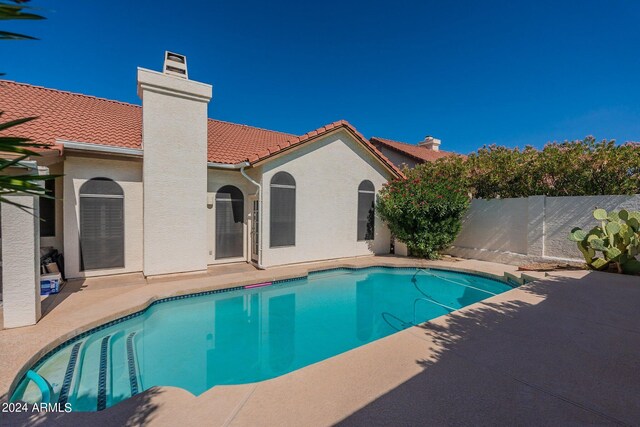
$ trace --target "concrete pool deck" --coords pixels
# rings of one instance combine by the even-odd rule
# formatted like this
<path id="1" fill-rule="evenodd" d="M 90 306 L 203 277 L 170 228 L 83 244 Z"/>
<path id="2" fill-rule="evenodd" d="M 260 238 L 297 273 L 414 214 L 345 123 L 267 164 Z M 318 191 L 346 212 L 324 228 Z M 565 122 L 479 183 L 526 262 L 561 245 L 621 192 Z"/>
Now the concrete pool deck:
<path id="1" fill-rule="evenodd" d="M 0 414 L 1 425 L 180 425 L 353 425 L 638 425 L 640 421 L 640 278 L 584 271 L 562 271 L 441 317 L 272 380 L 251 384 L 215 387 L 197 397 L 179 388 L 161 387 L 151 389 L 100 413 L 54 413 Z M 296 276 L 311 270 L 341 266 L 389 265 L 438 266 L 497 274 L 516 273 L 514 266 L 469 260 L 428 262 L 401 257 L 366 257 L 275 268 L 260 272 L 247 265 L 213 268 L 208 275 L 159 278 L 149 282 L 137 275 L 72 282 L 59 294 L 43 302 L 44 317 L 36 326 L 0 331 L 0 397 L 5 402 L 11 383 L 29 361 L 68 336 L 141 308 L 153 298 Z"/>

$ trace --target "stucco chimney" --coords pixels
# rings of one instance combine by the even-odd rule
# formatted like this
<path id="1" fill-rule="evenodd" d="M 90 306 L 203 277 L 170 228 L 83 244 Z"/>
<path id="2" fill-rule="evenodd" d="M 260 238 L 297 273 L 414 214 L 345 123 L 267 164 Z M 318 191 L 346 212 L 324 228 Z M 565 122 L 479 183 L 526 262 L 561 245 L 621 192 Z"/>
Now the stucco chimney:
<path id="1" fill-rule="evenodd" d="M 165 54 L 165 69 L 163 73 L 138 68 L 138 95 L 142 99 L 143 187 L 143 212 L 144 236 L 143 271 L 146 276 L 171 273 L 206 270 L 207 264 L 206 216 L 207 188 L 207 105 L 212 95 L 212 86 L 187 79 L 186 60 L 182 55 L 170 54 L 183 59 L 184 73 L 174 72 L 166 67 L 173 60 Z"/>
<path id="2" fill-rule="evenodd" d="M 424 140 L 418 143 L 418 146 L 424 147 L 431 150 L 435 151 L 439 151 L 439 147 L 441 143 L 441 140 L 433 137 L 431 136 L 426 136 Z"/>

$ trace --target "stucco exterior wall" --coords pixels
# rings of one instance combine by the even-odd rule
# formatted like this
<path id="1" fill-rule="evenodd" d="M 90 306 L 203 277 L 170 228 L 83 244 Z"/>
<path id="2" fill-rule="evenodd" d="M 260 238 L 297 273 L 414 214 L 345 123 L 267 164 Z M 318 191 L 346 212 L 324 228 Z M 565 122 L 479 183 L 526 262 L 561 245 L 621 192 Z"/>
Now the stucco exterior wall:
<path id="1" fill-rule="evenodd" d="M 373 183 L 377 191 L 391 177 L 390 173 L 344 130 L 340 131 L 305 145 L 298 149 L 266 163 L 262 167 L 262 263 L 264 267 L 286 264 L 345 257 L 388 253 L 390 248 L 390 232 L 378 216 L 375 221 L 375 238 L 371 241 L 357 241 L 357 208 L 358 186 L 365 178 Z M 270 248 L 270 212 L 270 180 L 279 171 L 289 172 L 296 180 L 296 235 L 295 246 Z"/>
<path id="2" fill-rule="evenodd" d="M 39 239 L 38 198 L 33 196 L 19 195 L 9 195 L 5 198 L 10 202 L 24 206 L 26 210 L 21 209 L 17 206 L 5 203 L 0 206 L 2 241 L 2 258 L 3 264 L 2 273 L 3 323 L 5 328 L 12 328 L 35 324 L 41 317 L 40 283 L 39 256 Z"/>
<path id="3" fill-rule="evenodd" d="M 448 252 L 453 255 L 490 261 L 510 263 L 521 263 L 535 261 L 571 261 L 582 262 L 583 259 L 574 242 L 568 240 L 569 231 L 577 226 L 587 230 L 598 224 L 592 216 L 593 209 L 603 208 L 608 211 L 624 209 L 631 210 L 640 210 L 640 195 L 633 196 L 600 196 L 554 197 L 536 196 L 527 198 L 511 199 L 474 200 L 464 220 L 462 229 L 452 248 Z"/>
<path id="4" fill-rule="evenodd" d="M 142 162 L 138 160 L 118 160 L 67 156 L 64 169 L 64 237 L 65 273 L 68 278 L 89 277 L 142 271 L 143 251 L 143 205 Z M 100 270 L 80 271 L 79 200 L 79 189 L 87 180 L 98 177 L 105 177 L 113 180 L 121 186 L 124 192 L 125 263 L 125 267 Z"/>

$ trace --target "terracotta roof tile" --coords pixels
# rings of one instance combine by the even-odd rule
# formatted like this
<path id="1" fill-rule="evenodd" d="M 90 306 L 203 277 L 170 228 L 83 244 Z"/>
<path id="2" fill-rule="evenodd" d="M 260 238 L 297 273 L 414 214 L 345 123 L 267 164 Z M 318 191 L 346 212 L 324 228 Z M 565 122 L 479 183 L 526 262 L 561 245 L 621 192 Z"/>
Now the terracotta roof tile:
<path id="1" fill-rule="evenodd" d="M 434 161 L 440 158 L 460 154 L 444 151 L 435 151 L 428 148 L 402 142 L 376 137 L 372 137 L 371 142 L 376 146 L 379 144 L 391 149 L 402 153 L 419 161 Z"/>
<path id="2" fill-rule="evenodd" d="M 3 121 L 38 115 L 38 119 L 15 128 L 20 134 L 42 144 L 53 145 L 58 140 L 65 140 L 129 148 L 142 148 L 142 110 L 140 106 L 96 97 L 8 81 L 0 81 L 0 111 L 4 112 Z M 216 120 L 208 119 L 208 160 L 212 162 L 229 163 L 237 163 L 247 160 L 247 153 L 266 149 L 295 136 L 290 134 Z"/>
<path id="3" fill-rule="evenodd" d="M 142 110 L 140 106 L 101 98 L 4 80 L 0 80 L 0 111 L 4 112 L 3 121 L 38 115 L 38 119 L 21 125 L 15 128 L 21 135 L 29 138 L 38 143 L 52 145 L 58 140 L 63 140 L 137 149 L 142 148 Z M 234 164 L 246 161 L 253 163 L 262 160 L 340 127 L 346 128 L 368 149 L 396 174 L 402 177 L 402 172 L 385 157 L 348 122 L 341 120 L 321 127 L 301 136 L 212 119 L 208 119 L 208 162 Z"/>
<path id="4" fill-rule="evenodd" d="M 141 108 L 135 105 L 41 87 L 0 80 L 0 111 L 4 112 L 3 121 L 32 116 L 40 117 L 13 129 L 20 130 L 20 135 L 30 138 L 35 142 L 50 145 L 54 144 L 57 138 L 81 142 L 97 143 L 119 147 L 140 148 L 142 130 L 141 125 Z"/>
<path id="5" fill-rule="evenodd" d="M 286 140 L 295 136 L 295 135 L 242 125 L 211 119 L 208 120 L 208 158 L 210 162 L 225 163 L 235 164 L 240 162 L 247 161 L 250 153 L 269 151 L 280 145 L 286 144 Z"/>

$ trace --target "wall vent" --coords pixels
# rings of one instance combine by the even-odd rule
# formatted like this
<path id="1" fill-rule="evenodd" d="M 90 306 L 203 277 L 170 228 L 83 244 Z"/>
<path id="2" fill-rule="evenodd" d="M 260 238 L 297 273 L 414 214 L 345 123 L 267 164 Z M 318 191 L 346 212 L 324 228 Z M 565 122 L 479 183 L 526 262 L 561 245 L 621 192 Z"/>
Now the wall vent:
<path id="1" fill-rule="evenodd" d="M 187 65 L 186 56 L 172 52 L 166 51 L 165 56 L 163 71 L 164 74 L 170 75 L 186 79 L 188 79 Z"/>

